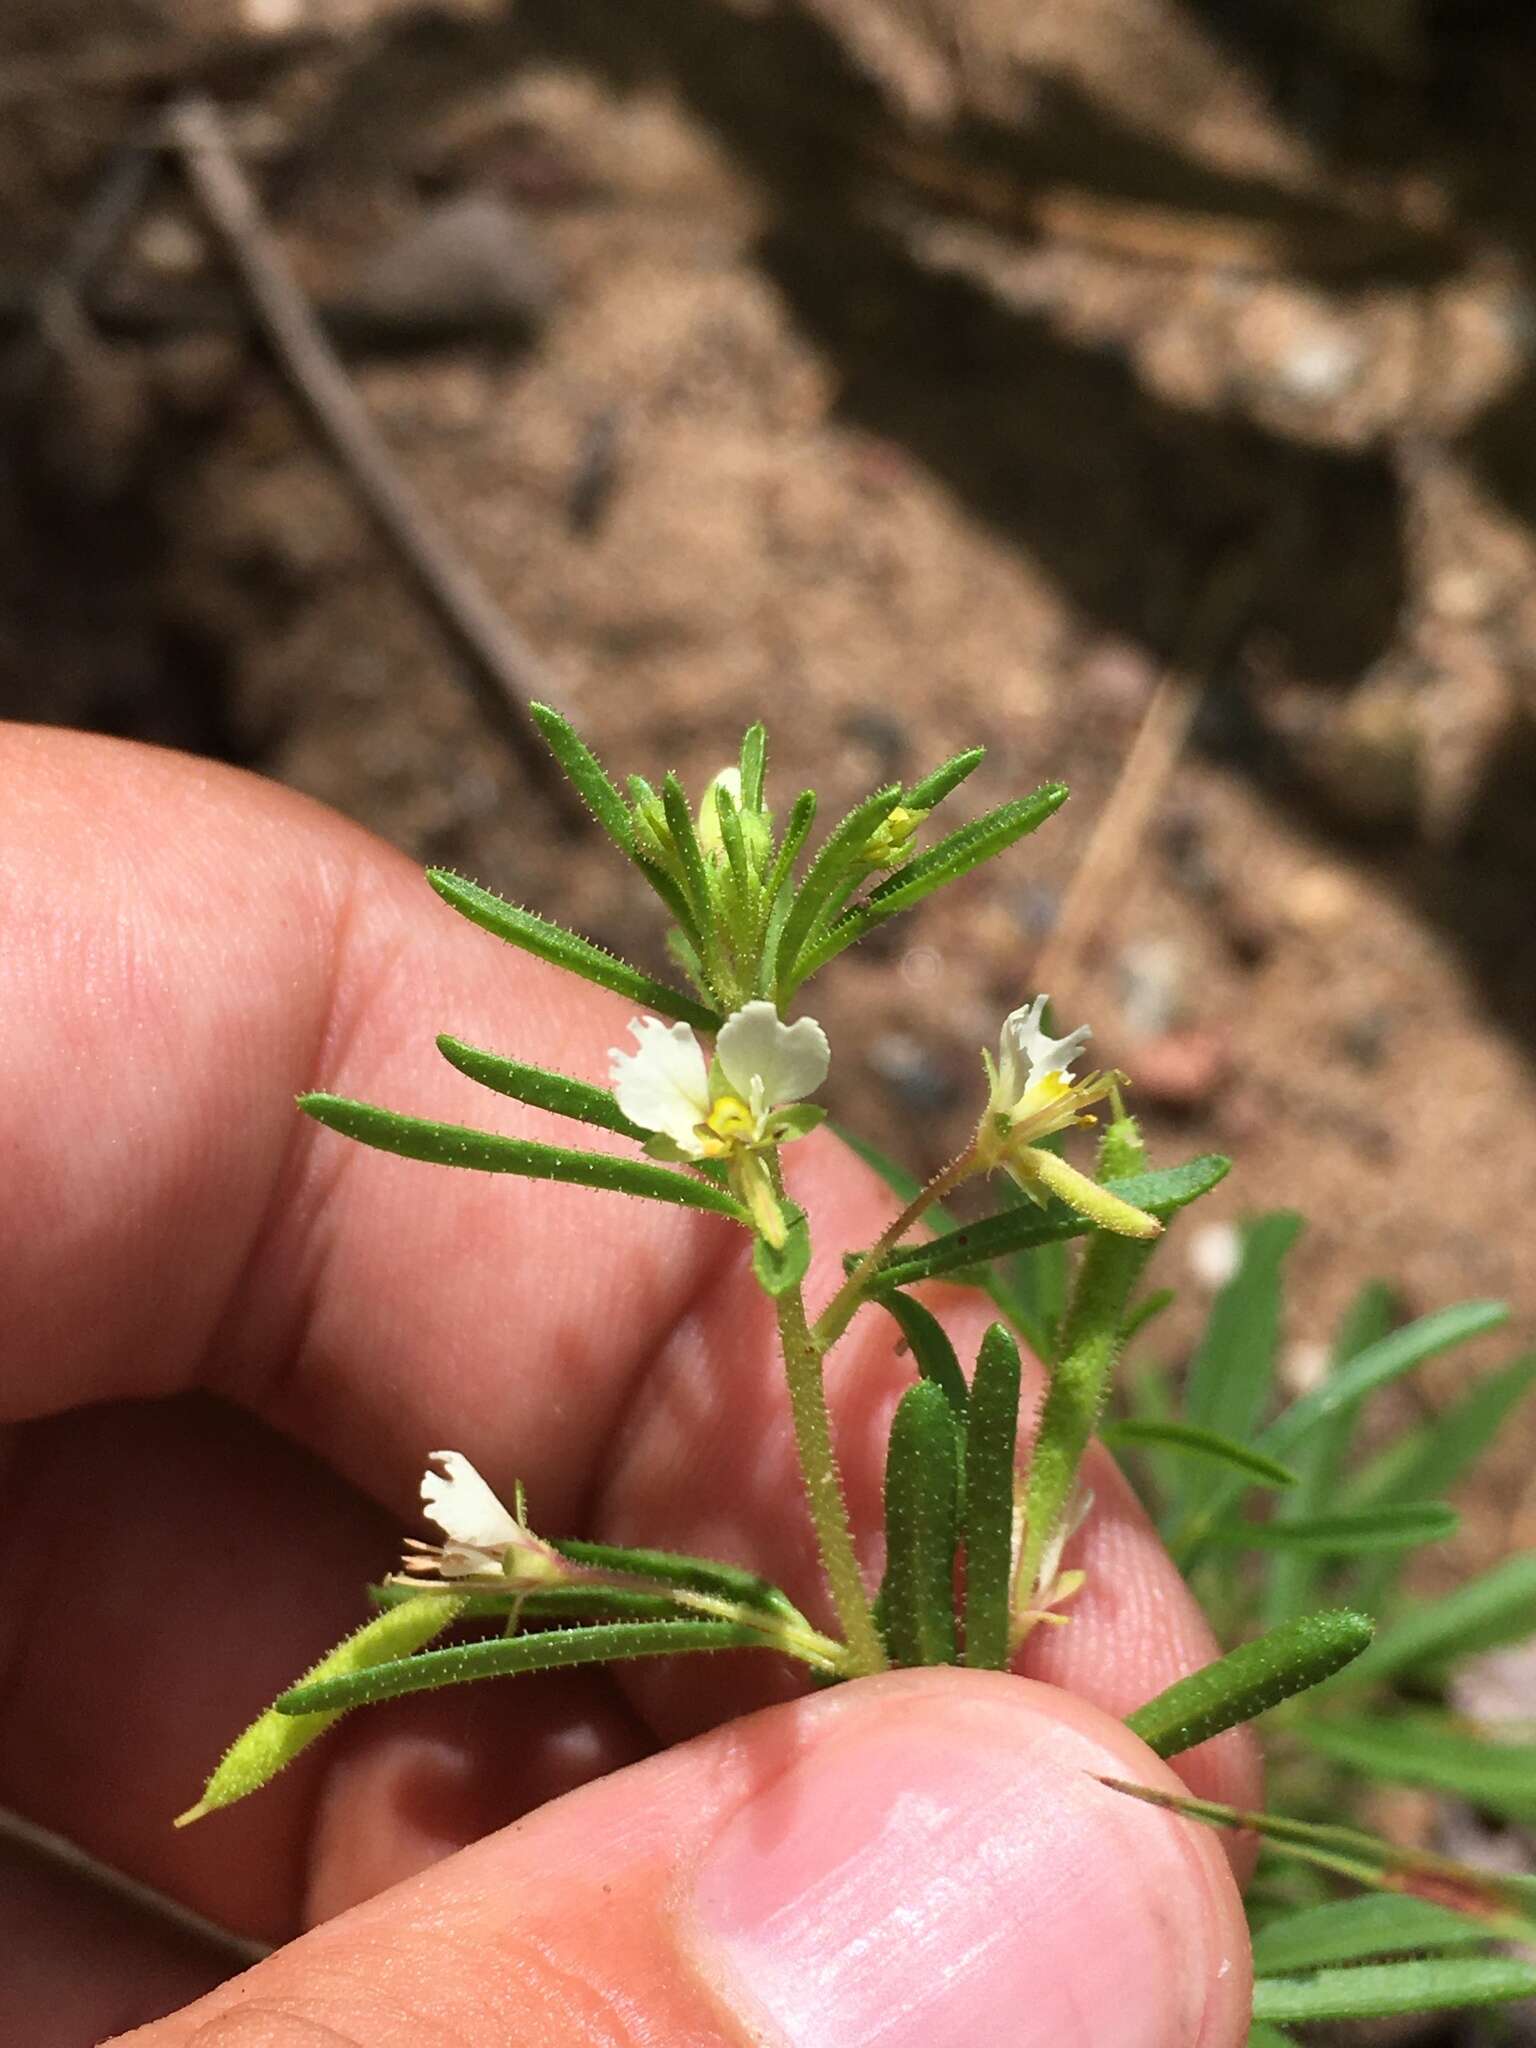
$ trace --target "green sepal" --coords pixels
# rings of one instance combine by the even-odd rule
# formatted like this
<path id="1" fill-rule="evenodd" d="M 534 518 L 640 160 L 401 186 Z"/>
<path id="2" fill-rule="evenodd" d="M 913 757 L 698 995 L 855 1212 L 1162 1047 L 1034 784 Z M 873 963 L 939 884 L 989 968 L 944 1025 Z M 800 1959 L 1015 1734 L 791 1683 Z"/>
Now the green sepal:
<path id="1" fill-rule="evenodd" d="M 1113 1447 L 1122 1444 L 1176 1452 L 1222 1465 L 1242 1474 L 1247 1482 L 1269 1488 L 1289 1488 L 1295 1484 L 1297 1475 L 1291 1469 L 1245 1445 L 1200 1427 L 1171 1420 L 1136 1418 L 1113 1421 L 1102 1430 L 1103 1439 Z"/>
<path id="2" fill-rule="evenodd" d="M 786 994 L 874 928 L 995 855 L 1045 821 L 1067 800 L 1067 787 L 1053 783 L 1002 807 L 959 829 L 890 876 L 809 945 L 791 969 L 781 993 Z"/>
<path id="3" fill-rule="evenodd" d="M 768 1295 L 777 1298 L 799 1285 L 809 1268 L 812 1248 L 808 1221 L 804 1210 L 786 1201 L 781 1201 L 780 1208 L 785 1221 L 784 1244 L 774 1247 L 760 1232 L 753 1237 L 753 1269 L 759 1284 Z"/>
<path id="4" fill-rule="evenodd" d="M 636 1160 L 563 1148 L 405 1116 L 378 1106 L 313 1092 L 297 1099 L 304 1114 L 348 1137 L 397 1156 L 480 1171 L 509 1173 L 532 1179 L 571 1183 L 712 1211 L 745 1222 L 745 1212 L 728 1192 L 708 1181 Z"/>
<path id="5" fill-rule="evenodd" d="M 582 937 L 443 870 L 430 869 L 426 877 L 436 893 L 468 919 L 499 938 L 654 1011 L 706 1031 L 716 1031 L 722 1021 L 718 1014 L 684 993 L 662 984 Z"/>
<path id="6" fill-rule="evenodd" d="M 570 783 L 611 841 L 628 858 L 634 857 L 633 829 L 628 809 L 620 793 L 595 756 L 568 721 L 549 706 L 536 702 L 529 704 L 529 712 Z"/>
<path id="7" fill-rule="evenodd" d="M 886 1572 L 880 1599 L 881 1624 L 889 1657 L 896 1666 L 951 1664 L 957 1660 L 954 1606 L 954 1570 L 958 1531 L 959 1437 L 949 1403 L 938 1386 L 922 1380 L 907 1390 L 896 1410 L 890 1433 L 885 1479 Z"/>
<path id="8" fill-rule="evenodd" d="M 979 766 L 985 755 L 985 748 L 978 746 L 952 756 L 904 792 L 902 803 L 905 808 L 932 811 Z"/>
<path id="9" fill-rule="evenodd" d="M 1330 1677 L 1365 1651 L 1374 1635 L 1374 1625 L 1365 1615 L 1340 1610 L 1285 1623 L 1181 1680 L 1125 1718 L 1127 1726 L 1161 1757 L 1172 1757 L 1258 1715 Z"/>
<path id="10" fill-rule="evenodd" d="M 769 1135 L 776 1141 L 785 1141 L 805 1136 L 817 1128 L 826 1120 L 827 1110 L 818 1104 L 802 1102 L 788 1105 L 771 1113 L 768 1123 Z"/>
<path id="11" fill-rule="evenodd" d="M 1084 1235 L 1092 1227 L 1077 1211 L 1054 1199 L 1043 1209 L 1017 1206 L 947 1232 L 929 1244 L 901 1248 L 884 1260 L 869 1284 L 874 1291 L 914 1285 L 923 1280 L 982 1266 L 996 1259 L 1043 1244 Z M 1106 1185 L 1110 1191 L 1134 1207 L 1162 1219 L 1208 1192 L 1226 1176 L 1231 1162 L 1219 1155 L 1203 1155 L 1180 1167 L 1161 1169 Z"/>
<path id="12" fill-rule="evenodd" d="M 1008 1667 L 1011 1652 L 1014 1495 L 1021 1369 L 1018 1347 L 1005 1325 L 996 1322 L 986 1331 L 980 1347 L 968 1404 L 964 1462 L 965 1628 L 964 1663 L 973 1668 L 1002 1670 Z"/>
<path id="13" fill-rule="evenodd" d="M 234 1741 L 209 1779 L 199 1801 L 176 1818 L 175 1826 L 182 1827 L 261 1788 L 307 1747 L 330 1728 L 346 1707 L 340 1701 L 296 1716 L 270 1707 Z M 451 1624 L 466 1604 L 457 1595 L 421 1593 L 409 1596 L 372 1619 L 316 1663 L 300 1682 L 300 1689 L 341 1681 L 419 1649 Z"/>
<path id="14" fill-rule="evenodd" d="M 898 1290 L 880 1295 L 880 1304 L 895 1318 L 921 1376 L 939 1387 L 951 1405 L 957 1425 L 965 1426 L 969 1393 L 967 1384 L 951 1342 L 941 1324 L 923 1304 Z"/>
<path id="15" fill-rule="evenodd" d="M 394 1697 L 489 1678 L 637 1658 L 736 1648 L 775 1647 L 759 1629 L 737 1623 L 703 1620 L 675 1620 L 603 1624 L 495 1638 L 402 1658 L 355 1674 L 302 1683 L 280 1697 L 275 1709 L 286 1716 L 332 1713 Z"/>
<path id="16" fill-rule="evenodd" d="M 1447 1502 L 1389 1503 L 1380 1507 L 1305 1518 L 1276 1517 L 1264 1522 L 1243 1522 L 1225 1525 L 1214 1540 L 1230 1546 L 1286 1551 L 1295 1550 L 1321 1556 L 1346 1557 L 1413 1548 L 1449 1539 L 1459 1526 L 1460 1515 Z"/>
<path id="17" fill-rule="evenodd" d="M 472 1046 L 448 1034 L 440 1034 L 436 1041 L 439 1050 L 452 1066 L 485 1087 L 516 1100 L 599 1127 L 643 1143 L 649 1135 L 623 1114 L 610 1090 Z"/>

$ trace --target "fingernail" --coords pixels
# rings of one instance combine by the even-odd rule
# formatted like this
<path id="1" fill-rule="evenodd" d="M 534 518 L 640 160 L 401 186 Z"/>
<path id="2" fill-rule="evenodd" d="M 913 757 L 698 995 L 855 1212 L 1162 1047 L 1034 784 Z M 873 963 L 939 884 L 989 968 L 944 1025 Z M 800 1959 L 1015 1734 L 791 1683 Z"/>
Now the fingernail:
<path id="1" fill-rule="evenodd" d="M 1208 1855 L 1189 1829 L 1103 1788 L 1094 1773 L 1124 1773 L 1126 1758 L 1043 1712 L 954 1710 L 954 1701 L 917 1700 L 883 1712 L 878 1727 L 848 1725 L 753 1794 L 712 1849 L 697 1878 L 695 1914 L 711 1978 L 755 2037 L 802 2048 L 970 2048 L 1003 2041 L 1018 2048 L 1195 2048 L 1203 2039 L 1208 1992 L 1241 1961 L 1223 1958 Z"/>

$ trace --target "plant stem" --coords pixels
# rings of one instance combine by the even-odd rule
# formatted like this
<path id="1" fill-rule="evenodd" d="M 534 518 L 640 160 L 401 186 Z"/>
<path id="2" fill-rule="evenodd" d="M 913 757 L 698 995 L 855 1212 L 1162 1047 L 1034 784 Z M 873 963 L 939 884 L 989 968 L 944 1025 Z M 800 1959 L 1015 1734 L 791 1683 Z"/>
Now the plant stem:
<path id="1" fill-rule="evenodd" d="M 855 1554 L 845 1498 L 833 1453 L 822 1366 L 822 1351 L 808 1325 L 802 1290 L 797 1284 L 778 1298 L 778 1322 L 799 1460 L 825 1574 L 844 1634 L 855 1676 L 889 1668 Z"/>
<path id="2" fill-rule="evenodd" d="M 811 1336 L 819 1351 L 824 1353 L 841 1337 L 862 1302 L 868 1282 L 884 1258 L 933 1205 L 944 1198 L 981 1168 L 974 1142 L 942 1169 L 914 1197 L 867 1251 L 819 1316 Z"/>

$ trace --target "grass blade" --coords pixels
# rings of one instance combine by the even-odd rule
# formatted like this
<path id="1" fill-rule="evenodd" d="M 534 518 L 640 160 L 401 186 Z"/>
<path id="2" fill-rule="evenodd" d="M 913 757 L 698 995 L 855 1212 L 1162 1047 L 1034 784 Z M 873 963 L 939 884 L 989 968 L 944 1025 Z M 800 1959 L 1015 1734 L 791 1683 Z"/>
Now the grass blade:
<path id="1" fill-rule="evenodd" d="M 482 1171 L 512 1173 L 526 1178 L 578 1184 L 712 1211 L 745 1221 L 745 1210 L 723 1189 L 688 1173 L 643 1161 L 578 1151 L 405 1116 L 380 1107 L 313 1092 L 297 1099 L 299 1108 L 320 1123 L 362 1143 L 402 1157 Z"/>
<path id="2" fill-rule="evenodd" d="M 1536 1995 L 1536 1966 L 1508 1958 L 1433 1958 L 1321 1970 L 1309 1976 L 1270 1978 L 1255 1983 L 1253 2012 L 1256 2019 L 1283 2022 L 1363 2019 L 1501 2003 Z"/>
<path id="3" fill-rule="evenodd" d="M 1005 1670 L 1011 1653 L 1014 1495 L 1021 1372 L 1019 1349 L 1005 1326 L 995 1322 L 983 1336 L 970 1393 L 964 1451 L 965 1637 L 964 1663 L 973 1668 Z"/>
<path id="4" fill-rule="evenodd" d="M 1367 1894 L 1303 1909 L 1266 1924 L 1253 1938 L 1253 1960 L 1256 1975 L 1266 1977 L 1288 1975 L 1321 1967 L 1395 1955 L 1462 1948 L 1487 1941 L 1487 1931 L 1475 1921 L 1425 1900 L 1388 1894 Z"/>
<path id="5" fill-rule="evenodd" d="M 908 1389 L 898 1406 L 891 1426 L 885 1481 L 885 1516 L 889 1559 L 879 1600 L 888 1654 L 898 1667 L 955 1663 L 954 1569 L 958 1530 L 959 1437 L 947 1399 L 938 1387 L 923 1381 Z"/>
<path id="6" fill-rule="evenodd" d="M 1360 1655 L 1370 1642 L 1375 1629 L 1369 1618 L 1346 1610 L 1309 1617 L 1282 1625 L 1174 1684 L 1127 1718 L 1127 1726 L 1161 1756 L 1170 1758 L 1316 1685 Z"/>
<path id="7" fill-rule="evenodd" d="M 1481 1741 L 1441 1717 L 1403 1714 L 1383 1717 L 1315 1717 L 1297 1726 L 1295 1733 L 1310 1749 L 1350 1769 L 1392 1782 L 1430 1786 L 1523 1825 L 1536 1821 L 1536 1745 Z"/>
<path id="8" fill-rule="evenodd" d="M 1382 1507 L 1302 1519 L 1289 1518 L 1229 1525 L 1220 1532 L 1216 1541 L 1239 1547 L 1304 1552 L 1314 1556 L 1345 1557 L 1408 1549 L 1446 1540 L 1459 1527 L 1459 1514 L 1445 1502 L 1393 1503 Z"/>
<path id="9" fill-rule="evenodd" d="M 637 1003 L 643 1008 L 710 1032 L 718 1029 L 722 1019 L 712 1011 L 683 992 L 662 984 L 575 933 L 510 903 L 460 877 L 435 869 L 427 871 L 427 879 L 435 891 L 462 915 L 499 938 Z"/>
<path id="10" fill-rule="evenodd" d="M 1536 1630 L 1536 1551 L 1514 1556 L 1438 1599 L 1422 1603 L 1384 1630 L 1350 1675 L 1350 1682 L 1377 1682 L 1406 1671 L 1429 1669 L 1456 1657 L 1517 1640 Z"/>
<path id="11" fill-rule="evenodd" d="M 1292 1212 L 1280 1211 L 1258 1218 L 1244 1231 L 1240 1267 L 1216 1297 L 1205 1332 L 1188 1374 L 1182 1419 L 1234 1442 L 1251 1440 L 1269 1398 L 1279 1331 L 1282 1265 L 1301 1228 L 1301 1219 Z M 1221 1482 L 1214 1476 L 1195 1467 L 1180 1489 L 1185 1514 L 1198 1507 Z"/>
<path id="12" fill-rule="evenodd" d="M 1296 1482 L 1296 1472 L 1246 1445 L 1188 1423 L 1141 1418 L 1130 1418 L 1109 1423 L 1101 1433 L 1109 1445 L 1143 1445 L 1213 1462 L 1241 1474 L 1248 1482 L 1269 1488 L 1288 1488 Z"/>
<path id="13" fill-rule="evenodd" d="M 419 1654 L 352 1674 L 304 1683 L 281 1696 L 276 1708 L 285 1715 L 334 1712 L 399 1696 L 487 1678 L 644 1657 L 764 1646 L 767 1640 L 760 1631 L 742 1624 L 696 1620 L 625 1622 L 496 1638 Z"/>
<path id="14" fill-rule="evenodd" d="M 631 1122 L 619 1108 L 610 1090 L 471 1046 L 444 1033 L 436 1041 L 439 1051 L 455 1068 L 491 1090 L 520 1101 L 642 1142 L 649 1134 Z"/>

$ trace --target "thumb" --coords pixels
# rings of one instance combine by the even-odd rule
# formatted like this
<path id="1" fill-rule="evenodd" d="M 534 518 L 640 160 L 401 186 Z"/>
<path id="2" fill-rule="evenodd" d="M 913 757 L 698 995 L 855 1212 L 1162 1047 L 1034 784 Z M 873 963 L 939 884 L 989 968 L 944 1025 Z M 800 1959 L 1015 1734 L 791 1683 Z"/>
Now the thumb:
<path id="1" fill-rule="evenodd" d="M 947 1670 L 894 1674 L 772 1709 L 585 1787 L 324 1925 L 178 2015 L 123 2038 L 141 2048 L 393 2048 L 450 2041 L 460 2048 L 631 2048 L 663 2040 L 735 2048 L 749 2040 L 785 2048 L 1036 2048 L 1236 2048 L 1246 2037 L 1250 1977 L 1241 1903 L 1215 1835 L 1102 1787 L 1100 1772 L 1173 1788 L 1173 1774 L 1120 1725 L 1079 1699 L 1028 1680 Z"/>

